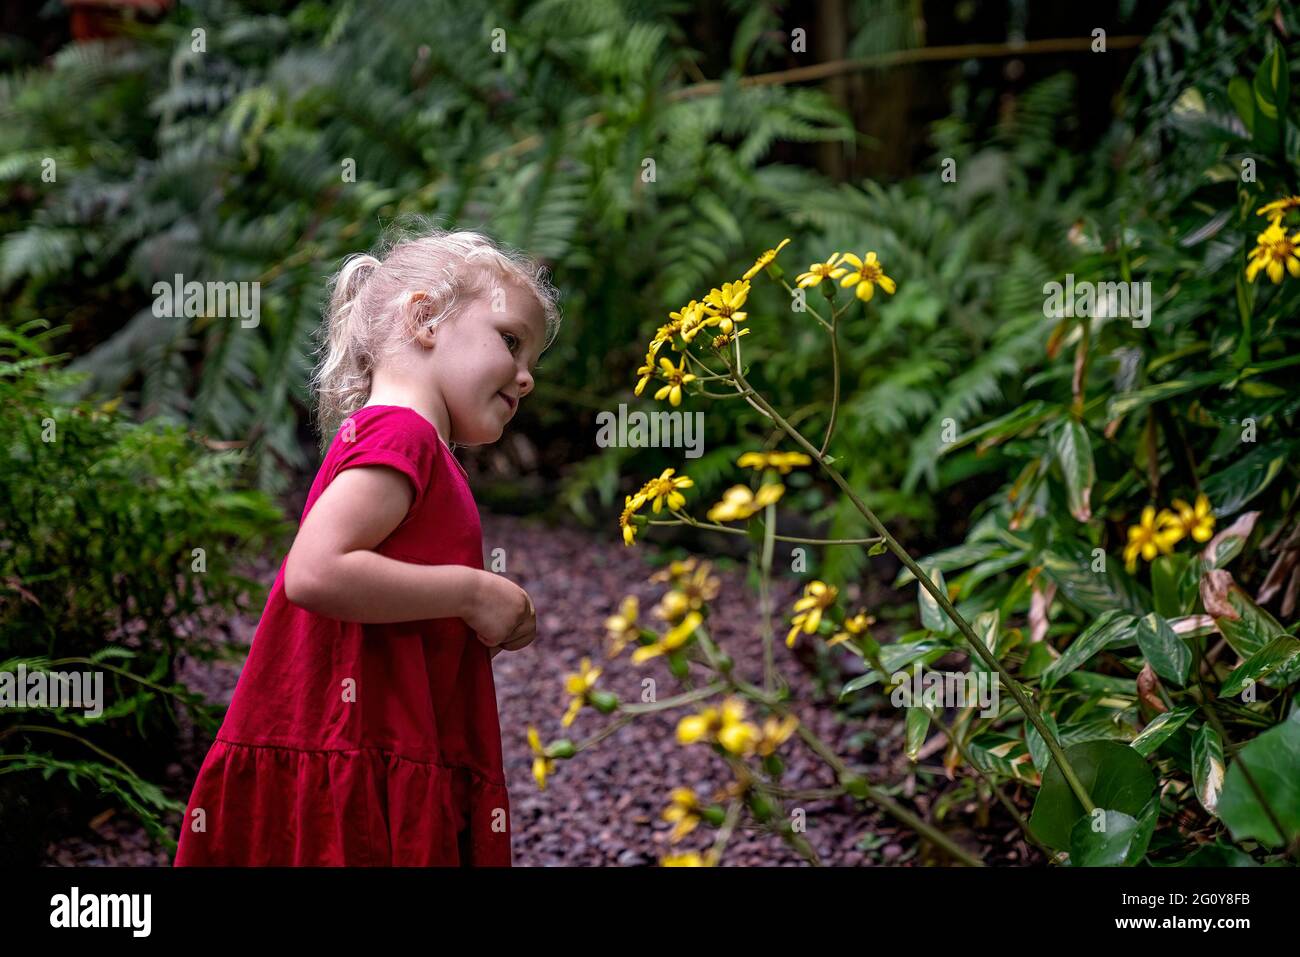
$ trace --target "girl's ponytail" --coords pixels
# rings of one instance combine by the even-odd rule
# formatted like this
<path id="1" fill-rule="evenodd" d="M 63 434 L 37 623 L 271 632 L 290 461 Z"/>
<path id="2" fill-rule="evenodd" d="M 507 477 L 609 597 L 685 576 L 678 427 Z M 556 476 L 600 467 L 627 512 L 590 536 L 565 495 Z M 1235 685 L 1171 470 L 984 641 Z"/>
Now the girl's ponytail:
<path id="1" fill-rule="evenodd" d="M 369 345 L 371 337 L 363 326 L 369 322 L 368 310 L 357 308 L 357 303 L 366 284 L 381 262 L 370 254 L 354 254 L 348 258 L 330 282 L 329 306 L 326 321 L 322 326 L 320 350 L 324 354 L 313 375 L 312 387 L 317 397 L 317 420 L 322 446 L 327 446 L 343 420 L 363 406 L 369 396 L 374 357 Z"/>

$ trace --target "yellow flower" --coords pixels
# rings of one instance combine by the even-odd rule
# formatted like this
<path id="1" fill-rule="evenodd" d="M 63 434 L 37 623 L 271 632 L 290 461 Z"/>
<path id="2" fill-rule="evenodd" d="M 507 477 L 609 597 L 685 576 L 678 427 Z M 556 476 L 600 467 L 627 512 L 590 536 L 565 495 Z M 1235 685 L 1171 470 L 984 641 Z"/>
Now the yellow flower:
<path id="1" fill-rule="evenodd" d="M 529 725 L 527 735 L 529 744 L 534 756 L 532 766 L 532 772 L 540 790 L 545 790 L 546 777 L 554 772 L 555 760 L 547 757 L 541 743 L 537 729 Z"/>
<path id="2" fill-rule="evenodd" d="M 677 787 L 670 792 L 670 804 L 662 814 L 663 819 L 675 825 L 669 837 L 670 843 L 676 843 L 689 834 L 697 826 L 701 819 L 699 814 L 700 804 L 693 788 Z"/>
<path id="3" fill-rule="evenodd" d="M 658 639 L 655 643 L 639 647 L 633 652 L 631 660 L 635 664 L 640 664 L 651 658 L 671 652 L 685 644 L 704 620 L 698 612 L 691 611 L 681 622 Z"/>
<path id="4" fill-rule="evenodd" d="M 792 240 L 785 238 L 773 249 L 767 250 L 760 255 L 750 269 L 746 271 L 742 277 L 743 280 L 750 280 L 759 272 L 772 263 L 780 251 L 785 246 Z"/>
<path id="5" fill-rule="evenodd" d="M 668 358 L 660 358 L 661 371 L 669 383 L 656 391 L 655 400 L 662 400 L 667 396 L 671 405 L 676 406 L 680 405 L 682 396 L 682 389 L 684 385 L 696 379 L 696 375 L 685 372 L 686 357 L 684 355 L 676 368 Z"/>
<path id="6" fill-rule="evenodd" d="M 705 604 L 717 597 L 720 589 L 720 579 L 712 574 L 711 563 L 705 562 L 697 566 L 694 557 L 682 562 L 673 562 L 667 570 L 659 572 L 652 576 L 651 581 L 673 581 L 675 588 L 664 596 L 658 611 L 669 620 L 677 620 L 689 611 L 702 609 Z"/>
<path id="7" fill-rule="evenodd" d="M 1300 207 L 1300 196 L 1295 195 L 1267 203 L 1256 211 L 1256 215 L 1267 215 L 1272 223 L 1277 223 L 1289 210 Z"/>
<path id="8" fill-rule="evenodd" d="M 707 708 L 697 714 L 686 716 L 679 721 L 676 731 L 677 742 L 687 745 L 702 741 L 716 742 L 734 754 L 743 755 L 752 752 L 763 735 L 756 726 L 745 720 L 746 708 L 743 699 L 730 695 L 723 703 L 721 709 Z"/>
<path id="9" fill-rule="evenodd" d="M 671 344 L 674 336 L 681 334 L 688 340 L 694 336 L 694 331 L 686 338 L 685 333 L 699 325 L 703 321 L 702 305 L 695 299 L 685 306 L 669 314 L 669 322 L 658 329 L 650 344 L 648 352 L 649 356 L 655 356 L 665 342 Z"/>
<path id="10" fill-rule="evenodd" d="M 1124 558 L 1127 570 L 1131 573 L 1135 571 L 1138 554 L 1149 563 L 1160 554 L 1171 554 L 1173 545 L 1182 537 L 1182 532 L 1159 527 L 1167 525 L 1172 513 L 1162 510 L 1158 518 L 1154 506 L 1147 506 L 1143 510 L 1139 524 L 1132 526 L 1128 529 L 1128 542 L 1124 550 Z"/>
<path id="11" fill-rule="evenodd" d="M 705 298 L 704 309 L 710 318 L 704 320 L 706 325 L 717 325 L 724 334 L 731 334 L 735 328 L 734 324 L 744 321 L 748 314 L 740 309 L 746 301 L 751 286 L 746 279 L 738 282 L 724 283 L 722 289 L 713 288 Z"/>
<path id="12" fill-rule="evenodd" d="M 590 658 L 582 657 L 578 672 L 567 675 L 565 679 L 565 689 L 572 697 L 567 710 L 562 719 L 562 725 L 567 728 L 571 725 L 588 699 L 588 694 L 602 672 L 601 668 L 592 668 Z"/>
<path id="13" fill-rule="evenodd" d="M 644 504 L 646 497 L 639 491 L 636 495 L 625 496 L 625 505 L 619 519 L 619 524 L 622 530 L 623 538 L 626 546 L 632 545 L 635 539 L 636 527 L 631 520 Z"/>
<path id="14" fill-rule="evenodd" d="M 851 618 L 846 618 L 841 631 L 836 632 L 827 643 L 828 647 L 853 639 L 866 634 L 870 626 L 876 623 L 876 618 L 860 612 Z"/>
<path id="15" fill-rule="evenodd" d="M 693 299 L 681 312 L 681 324 L 680 333 L 685 342 L 691 343 L 700 330 L 707 326 L 706 317 L 703 304 Z"/>
<path id="16" fill-rule="evenodd" d="M 677 589 L 672 589 L 663 595 L 659 603 L 654 610 L 656 617 L 672 623 L 679 623 L 692 609 L 690 601 L 684 593 Z"/>
<path id="17" fill-rule="evenodd" d="M 798 719 L 793 715 L 788 715 L 783 719 L 779 721 L 771 716 L 764 721 L 760 739 L 755 747 L 758 754 L 765 757 L 773 754 L 778 747 L 790 738 L 799 725 Z"/>
<path id="18" fill-rule="evenodd" d="M 782 474 L 788 474 L 793 468 L 811 465 L 812 459 L 807 455 L 800 452 L 783 452 L 769 451 L 767 452 L 751 452 L 743 453 L 737 460 L 737 466 L 752 468 L 758 471 L 766 469 L 776 469 Z"/>
<path id="19" fill-rule="evenodd" d="M 655 372 L 655 360 L 653 352 L 647 354 L 645 364 L 637 369 L 636 374 L 640 377 L 634 390 L 634 394 L 639 397 Z"/>
<path id="20" fill-rule="evenodd" d="M 1282 281 L 1284 269 L 1289 272 L 1293 278 L 1300 278 L 1300 258 L 1297 254 L 1297 243 L 1300 243 L 1300 232 L 1288 236 L 1278 220 L 1274 220 L 1257 237 L 1257 244 L 1250 254 L 1250 260 L 1245 271 L 1247 281 L 1253 283 L 1260 270 L 1265 270 L 1273 283 L 1278 284 Z"/>
<path id="21" fill-rule="evenodd" d="M 696 569 L 698 563 L 695 557 L 691 556 L 685 559 L 671 561 L 667 568 L 661 569 L 650 576 L 649 581 L 661 583 L 671 581 L 675 582 L 679 579 L 687 576 Z"/>
<path id="22" fill-rule="evenodd" d="M 1194 506 L 1181 499 L 1173 500 L 1174 512 L 1164 512 L 1166 528 L 1172 532 L 1176 529 L 1180 539 L 1185 536 L 1190 536 L 1198 543 L 1208 542 L 1213 535 L 1215 520 L 1208 498 L 1203 494 L 1198 494 Z"/>
<path id="23" fill-rule="evenodd" d="M 714 336 L 711 342 L 711 347 L 718 351 L 731 342 L 749 333 L 751 329 L 746 328 L 735 331 L 733 334 L 724 333 Z"/>
<path id="24" fill-rule="evenodd" d="M 607 644 L 607 655 L 612 658 L 617 656 L 630 643 L 636 639 L 639 633 L 637 622 L 639 611 L 639 602 L 636 596 L 627 596 L 622 602 L 618 613 L 609 617 L 605 621 Z"/>
<path id="25" fill-rule="evenodd" d="M 863 301 L 872 300 L 875 285 L 879 285 L 888 293 L 892 295 L 897 287 L 894 280 L 884 274 L 882 264 L 878 262 L 876 253 L 872 251 L 866 254 L 863 260 L 850 253 L 845 255 L 842 261 L 848 263 L 854 267 L 841 281 L 841 286 L 846 287 L 857 285 L 855 292 L 858 298 Z"/>
<path id="26" fill-rule="evenodd" d="M 769 483 L 760 486 L 756 494 L 746 485 L 735 485 L 725 491 L 722 500 L 713 506 L 706 514 L 710 521 L 723 522 L 747 519 L 781 498 L 785 490 L 781 483 Z"/>
<path id="27" fill-rule="evenodd" d="M 838 264 L 844 260 L 840 252 L 835 252 L 825 262 L 811 264 L 806 271 L 797 277 L 797 285 L 801 288 L 810 288 L 818 285 L 826 279 L 838 279 L 848 271 Z"/>
<path id="28" fill-rule="evenodd" d="M 716 860 L 712 850 L 702 857 L 699 852 L 693 851 L 678 855 L 669 855 L 660 860 L 660 865 L 666 867 L 710 867 L 715 866 Z"/>
<path id="29" fill-rule="evenodd" d="M 652 510 L 658 514 L 666 500 L 669 510 L 681 509 L 685 503 L 685 498 L 678 489 L 693 487 L 693 480 L 685 475 L 674 477 L 675 468 L 667 468 L 658 478 L 650 479 L 639 493 L 652 503 Z"/>
<path id="30" fill-rule="evenodd" d="M 814 580 L 805 587 L 804 595 L 793 604 L 792 626 L 787 636 L 787 646 L 792 648 L 799 633 L 813 634 L 817 631 L 824 610 L 830 607 L 835 601 L 838 595 L 838 589 L 819 580 Z"/>

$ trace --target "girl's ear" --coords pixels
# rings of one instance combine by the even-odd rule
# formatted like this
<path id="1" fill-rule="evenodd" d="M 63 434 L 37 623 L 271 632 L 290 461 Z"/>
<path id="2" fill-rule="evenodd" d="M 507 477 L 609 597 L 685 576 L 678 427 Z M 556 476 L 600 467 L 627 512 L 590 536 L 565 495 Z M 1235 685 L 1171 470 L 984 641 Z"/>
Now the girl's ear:
<path id="1" fill-rule="evenodd" d="M 425 348 L 431 348 L 434 344 L 435 330 L 428 325 L 427 321 L 430 310 L 431 300 L 427 293 L 420 291 L 409 293 L 404 305 L 408 320 L 413 328 L 415 341 Z"/>

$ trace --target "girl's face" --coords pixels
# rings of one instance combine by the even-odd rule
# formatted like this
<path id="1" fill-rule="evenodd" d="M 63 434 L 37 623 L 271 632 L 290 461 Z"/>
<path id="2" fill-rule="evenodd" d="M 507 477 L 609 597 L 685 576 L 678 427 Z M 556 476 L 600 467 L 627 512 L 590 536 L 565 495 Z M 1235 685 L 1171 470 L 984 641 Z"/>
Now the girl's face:
<path id="1" fill-rule="evenodd" d="M 533 373 L 545 338 L 545 316 L 538 301 L 527 291 L 513 282 L 503 282 L 498 293 L 488 293 L 468 303 L 462 310 L 445 321 L 434 332 L 430 357 L 433 375 L 450 418 L 450 441 L 466 445 L 479 445 L 497 441 L 522 400 L 534 387 Z"/>

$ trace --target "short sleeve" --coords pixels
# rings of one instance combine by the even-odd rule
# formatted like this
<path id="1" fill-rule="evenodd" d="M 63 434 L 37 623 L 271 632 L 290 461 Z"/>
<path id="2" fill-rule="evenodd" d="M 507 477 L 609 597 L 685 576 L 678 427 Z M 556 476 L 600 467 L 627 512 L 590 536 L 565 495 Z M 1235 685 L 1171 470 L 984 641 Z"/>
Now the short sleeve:
<path id="1" fill-rule="evenodd" d="M 365 407 L 343 421 L 334 440 L 334 460 L 328 477 L 331 481 L 345 469 L 373 465 L 387 466 L 402 472 L 412 482 L 416 503 L 421 499 L 434 476 L 439 439 L 434 425 L 414 410 L 395 406 Z"/>

